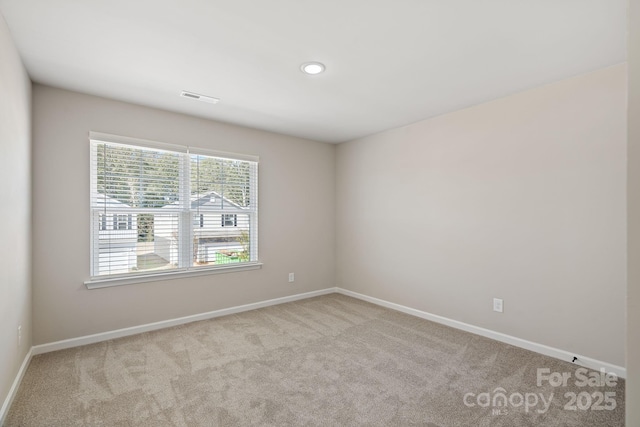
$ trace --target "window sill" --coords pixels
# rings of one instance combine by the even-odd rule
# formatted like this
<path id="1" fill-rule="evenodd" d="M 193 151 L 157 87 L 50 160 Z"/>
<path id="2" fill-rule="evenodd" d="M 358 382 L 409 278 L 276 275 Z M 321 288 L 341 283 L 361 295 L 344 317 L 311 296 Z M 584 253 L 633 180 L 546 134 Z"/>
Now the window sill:
<path id="1" fill-rule="evenodd" d="M 234 265 L 205 268 L 199 268 L 191 270 L 183 270 L 159 273 L 151 274 L 144 274 L 133 276 L 101 278 L 96 278 L 83 282 L 89 290 L 110 287 L 127 285 L 139 283 L 156 281 L 178 279 L 199 276 L 261 269 L 263 264 L 259 262 L 245 263 L 241 265 Z"/>

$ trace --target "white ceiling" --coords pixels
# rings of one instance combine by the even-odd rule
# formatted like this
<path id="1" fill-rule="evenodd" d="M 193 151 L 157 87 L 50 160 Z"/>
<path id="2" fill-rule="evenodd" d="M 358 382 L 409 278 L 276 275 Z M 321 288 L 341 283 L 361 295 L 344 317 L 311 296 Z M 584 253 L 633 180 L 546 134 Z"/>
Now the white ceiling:
<path id="1" fill-rule="evenodd" d="M 626 0 L 179 0 L 0 0 L 0 11 L 6 19 L 30 76 L 36 82 L 149 106 L 327 142 L 341 142 L 385 130 L 625 61 L 626 55 Z M 221 98 L 216 106 L 179 97 L 182 89 Z M 314 76 L 303 75 L 299 67 L 305 61 L 321 61 L 327 66 L 325 74 Z"/>

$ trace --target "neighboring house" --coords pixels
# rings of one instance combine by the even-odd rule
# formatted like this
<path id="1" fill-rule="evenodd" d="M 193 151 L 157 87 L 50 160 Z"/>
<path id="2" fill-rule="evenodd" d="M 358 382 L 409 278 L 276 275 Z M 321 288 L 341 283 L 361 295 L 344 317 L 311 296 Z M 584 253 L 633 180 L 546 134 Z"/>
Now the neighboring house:
<path id="1" fill-rule="evenodd" d="M 137 215 L 123 211 L 130 206 L 103 194 L 98 194 L 95 205 L 101 208 L 94 211 L 95 219 L 94 227 L 98 227 L 99 232 L 98 247 L 93 249 L 99 251 L 98 265 L 94 267 L 95 275 L 127 273 L 137 268 L 137 259 L 136 252 L 138 236 L 137 229 Z"/>
<path id="2" fill-rule="evenodd" d="M 249 233 L 249 217 L 244 208 L 214 191 L 203 194 L 191 196 L 190 207 L 193 213 L 193 228 L 194 232 L 193 253 L 194 261 L 201 263 L 214 263 L 218 264 L 231 262 L 225 254 L 233 253 L 237 255 L 244 250 L 241 242 L 242 232 Z M 175 215 L 156 214 L 154 221 L 156 248 L 156 253 L 167 260 L 172 264 L 178 264 L 178 247 L 177 234 L 173 231 L 175 227 Z M 163 209 L 175 209 L 178 205 L 174 203 L 163 207 Z"/>

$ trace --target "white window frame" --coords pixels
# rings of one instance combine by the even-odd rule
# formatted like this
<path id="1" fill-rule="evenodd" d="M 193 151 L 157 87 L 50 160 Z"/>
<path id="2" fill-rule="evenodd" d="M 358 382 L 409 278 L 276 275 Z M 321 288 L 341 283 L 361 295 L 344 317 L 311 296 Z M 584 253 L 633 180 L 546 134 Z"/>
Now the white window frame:
<path id="1" fill-rule="evenodd" d="M 109 143 L 122 144 L 144 148 L 158 149 L 184 154 L 180 172 L 180 198 L 183 202 L 180 208 L 180 222 L 181 250 L 179 254 L 180 259 L 178 268 L 162 271 L 119 274 L 100 276 L 93 273 L 97 271 L 98 253 L 98 239 L 93 238 L 99 235 L 94 229 L 102 230 L 102 214 L 94 206 L 90 206 L 91 216 L 91 266 L 90 279 L 84 282 L 88 289 L 92 289 L 144 282 L 173 279 L 177 278 L 258 269 L 263 265 L 258 258 L 258 168 L 259 158 L 256 156 L 216 151 L 174 144 L 169 144 L 135 138 L 126 137 L 95 132 L 89 132 L 90 146 L 96 143 Z M 250 253 L 251 259 L 247 262 L 216 266 L 192 266 L 193 252 L 194 221 L 192 221 L 195 212 L 190 205 L 190 155 L 199 155 L 252 162 L 255 178 L 250 194 L 250 208 L 246 213 L 249 217 L 250 229 Z M 90 200 L 94 200 L 97 194 L 97 167 L 91 154 L 90 189 Z"/>

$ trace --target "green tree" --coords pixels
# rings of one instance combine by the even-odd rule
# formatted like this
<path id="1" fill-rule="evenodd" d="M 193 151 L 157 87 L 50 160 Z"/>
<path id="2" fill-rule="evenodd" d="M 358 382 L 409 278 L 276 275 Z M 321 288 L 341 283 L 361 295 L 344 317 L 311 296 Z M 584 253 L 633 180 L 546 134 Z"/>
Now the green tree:
<path id="1" fill-rule="evenodd" d="M 133 148 L 104 144 L 98 144 L 97 149 L 97 178 L 98 192 L 133 207 L 152 208 L 158 208 L 174 202 L 178 200 L 179 182 L 179 164 L 180 158 L 178 154 L 159 151 Z"/>
<path id="2" fill-rule="evenodd" d="M 214 191 L 223 197 L 243 207 L 249 206 L 250 200 L 250 167 L 248 162 L 210 157 L 193 155 L 191 158 L 191 194 L 203 194 Z"/>

